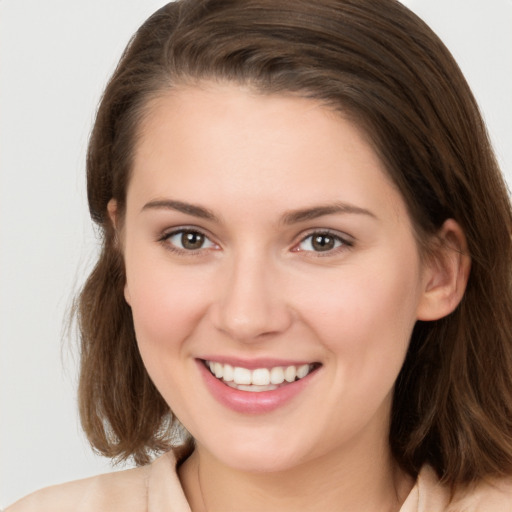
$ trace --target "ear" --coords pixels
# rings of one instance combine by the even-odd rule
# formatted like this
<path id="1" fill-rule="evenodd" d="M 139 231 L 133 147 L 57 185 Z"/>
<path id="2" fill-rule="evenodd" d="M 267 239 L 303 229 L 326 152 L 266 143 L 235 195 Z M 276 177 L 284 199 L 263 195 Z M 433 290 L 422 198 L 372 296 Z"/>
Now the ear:
<path id="1" fill-rule="evenodd" d="M 111 222 L 115 231 L 115 241 L 118 250 L 121 250 L 120 243 L 120 231 L 118 209 L 118 202 L 114 199 L 110 199 L 107 205 L 107 211 Z M 124 289 L 124 296 L 126 301 L 130 306 L 130 295 L 128 287 L 127 280 L 126 279 Z"/>
<path id="2" fill-rule="evenodd" d="M 427 321 L 437 320 L 446 316 L 455 310 L 462 298 L 465 292 L 471 265 L 471 261 L 468 254 L 466 237 L 462 229 L 456 221 L 452 219 L 446 220 L 436 238 L 435 244 L 431 252 L 426 258 L 424 265 L 423 294 L 418 306 L 417 319 Z"/>
<path id="3" fill-rule="evenodd" d="M 117 200 L 113 199 L 110 199 L 107 205 L 107 209 L 108 215 L 113 226 L 116 231 L 117 231 L 118 227 L 118 207 Z"/>

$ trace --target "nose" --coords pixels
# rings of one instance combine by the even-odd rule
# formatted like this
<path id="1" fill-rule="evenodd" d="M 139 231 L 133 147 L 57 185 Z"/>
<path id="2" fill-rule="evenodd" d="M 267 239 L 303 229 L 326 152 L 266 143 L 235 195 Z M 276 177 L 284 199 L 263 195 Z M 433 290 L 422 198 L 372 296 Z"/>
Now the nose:
<path id="1" fill-rule="evenodd" d="M 229 268 L 222 269 L 223 274 L 218 291 L 218 298 L 212 306 L 212 316 L 215 327 L 233 339 L 245 342 L 256 342 L 286 331 L 293 321 L 293 313 L 287 302 L 279 274 L 279 270 L 266 259 L 253 254 L 242 257 L 230 262 Z"/>

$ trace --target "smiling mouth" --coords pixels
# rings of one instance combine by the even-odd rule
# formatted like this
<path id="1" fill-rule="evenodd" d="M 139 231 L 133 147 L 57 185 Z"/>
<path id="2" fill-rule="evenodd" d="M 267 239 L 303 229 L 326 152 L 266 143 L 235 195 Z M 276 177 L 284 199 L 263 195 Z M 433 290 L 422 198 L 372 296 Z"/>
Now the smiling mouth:
<path id="1" fill-rule="evenodd" d="M 228 386 L 243 391 L 256 392 L 271 391 L 290 384 L 294 382 L 302 379 L 320 367 L 320 363 L 314 363 L 299 365 L 281 366 L 277 366 L 270 368 L 259 368 L 252 370 L 246 368 L 233 366 L 214 361 L 204 360 L 203 363 L 211 374 Z"/>

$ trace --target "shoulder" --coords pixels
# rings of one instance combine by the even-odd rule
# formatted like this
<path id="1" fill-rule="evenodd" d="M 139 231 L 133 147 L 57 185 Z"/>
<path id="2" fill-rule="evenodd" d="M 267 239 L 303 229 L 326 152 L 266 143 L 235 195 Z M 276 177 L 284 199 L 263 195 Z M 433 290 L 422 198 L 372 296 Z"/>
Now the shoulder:
<path id="1" fill-rule="evenodd" d="M 145 512 L 149 509 L 154 510 L 173 510 L 177 512 L 191 512 L 176 472 L 176 458 L 172 452 L 167 452 L 147 466 L 101 475 L 43 489 L 32 494 L 7 508 L 5 512 Z"/>
<path id="2" fill-rule="evenodd" d="M 485 480 L 475 484 L 456 490 L 452 502 L 448 508 L 448 512 L 458 512 L 459 510 L 475 512 L 485 511 L 486 512 L 502 512 L 512 510 L 512 475 L 505 477 Z"/>
<path id="3" fill-rule="evenodd" d="M 507 477 L 483 480 L 471 485 L 457 487 L 453 492 L 450 488 L 441 484 L 433 469 L 427 466 L 421 470 L 416 487 L 414 496 L 410 496 L 412 505 L 413 500 L 416 506 L 414 510 L 421 512 L 431 512 L 432 510 L 448 512 L 503 512 L 512 509 L 512 475 Z M 404 508 L 405 512 L 410 509 Z"/>
<path id="4" fill-rule="evenodd" d="M 110 512 L 138 512 L 146 510 L 147 490 L 147 484 L 150 466 L 115 472 L 50 487 L 34 492 L 7 508 L 5 512 L 68 512 L 72 510 L 78 512 L 87 512 L 108 510 Z"/>

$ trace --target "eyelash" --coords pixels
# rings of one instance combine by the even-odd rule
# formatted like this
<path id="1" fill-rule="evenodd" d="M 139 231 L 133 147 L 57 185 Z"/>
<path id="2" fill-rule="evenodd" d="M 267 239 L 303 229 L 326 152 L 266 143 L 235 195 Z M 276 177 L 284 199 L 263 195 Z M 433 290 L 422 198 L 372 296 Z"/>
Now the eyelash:
<path id="1" fill-rule="evenodd" d="M 181 235 L 181 237 L 186 234 L 194 235 L 203 237 L 205 241 L 209 241 L 211 245 L 217 247 L 215 243 L 211 241 L 210 237 L 203 232 L 195 228 L 188 228 L 184 227 L 184 228 L 177 229 L 170 232 L 165 233 L 157 240 L 161 243 L 164 244 L 165 248 L 170 251 L 178 254 L 185 255 L 195 255 L 211 247 L 204 247 L 202 246 L 196 249 L 187 249 L 177 246 L 169 240 L 175 236 Z"/>
<path id="2" fill-rule="evenodd" d="M 353 242 L 342 236 L 339 233 L 328 230 L 315 230 L 310 232 L 305 236 L 292 248 L 292 252 L 303 252 L 313 257 L 323 257 L 330 256 L 349 249 L 354 246 Z M 158 240 L 160 243 L 164 244 L 166 249 L 178 254 L 191 256 L 196 255 L 205 250 L 218 247 L 205 233 L 200 230 L 193 228 L 189 228 L 183 227 L 163 234 Z M 203 240 L 209 242 L 210 246 L 206 247 L 202 246 L 196 249 L 187 249 L 183 247 L 179 247 L 174 243 L 169 240 L 177 235 L 183 237 L 186 234 L 203 237 Z M 317 251 L 306 249 L 301 249 L 298 247 L 309 239 L 311 239 L 310 245 L 312 246 L 314 237 L 321 238 L 329 238 L 333 240 L 335 245 L 330 249 L 323 251 Z"/>
<path id="3" fill-rule="evenodd" d="M 344 251 L 353 247 L 353 242 L 342 236 L 338 233 L 327 230 L 315 230 L 304 236 L 298 244 L 292 250 L 295 252 L 304 252 L 314 257 L 326 257 L 335 255 L 342 251 Z M 299 249 L 299 246 L 309 239 L 311 239 L 310 243 L 311 247 L 315 238 L 331 238 L 334 242 L 335 246 L 324 251 L 304 250 Z"/>

